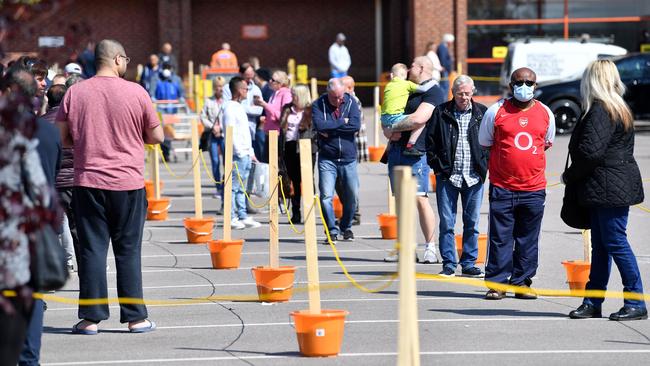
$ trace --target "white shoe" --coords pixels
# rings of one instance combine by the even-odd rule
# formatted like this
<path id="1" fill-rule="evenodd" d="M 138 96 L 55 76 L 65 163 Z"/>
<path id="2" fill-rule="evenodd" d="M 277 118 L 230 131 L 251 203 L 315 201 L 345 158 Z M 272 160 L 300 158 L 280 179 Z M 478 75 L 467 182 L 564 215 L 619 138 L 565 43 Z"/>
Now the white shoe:
<path id="1" fill-rule="evenodd" d="M 435 247 L 435 244 L 428 244 L 424 252 L 423 263 L 426 264 L 433 264 L 440 263 L 440 262 L 437 255 Z"/>
<path id="2" fill-rule="evenodd" d="M 237 230 L 242 230 L 246 228 L 246 226 L 242 220 L 237 219 L 233 219 L 231 222 L 231 228 Z"/>
<path id="3" fill-rule="evenodd" d="M 240 221 L 247 227 L 254 228 L 260 227 L 261 225 L 262 224 L 256 221 L 251 217 L 247 217 L 246 219 Z"/>
<path id="4" fill-rule="evenodd" d="M 424 251 L 424 259 L 421 263 L 427 264 L 431 264 L 440 263 L 440 259 L 438 259 L 438 253 L 436 253 L 436 245 L 434 244 L 427 244 L 426 250 L 425 248 Z"/>
<path id="5" fill-rule="evenodd" d="M 392 263 L 394 262 L 398 262 L 399 260 L 399 254 L 397 250 L 394 250 L 387 256 L 383 259 L 385 263 L 386 262 Z M 415 253 L 415 262 L 418 263 L 419 263 L 419 259 L 417 255 L 417 253 Z"/>

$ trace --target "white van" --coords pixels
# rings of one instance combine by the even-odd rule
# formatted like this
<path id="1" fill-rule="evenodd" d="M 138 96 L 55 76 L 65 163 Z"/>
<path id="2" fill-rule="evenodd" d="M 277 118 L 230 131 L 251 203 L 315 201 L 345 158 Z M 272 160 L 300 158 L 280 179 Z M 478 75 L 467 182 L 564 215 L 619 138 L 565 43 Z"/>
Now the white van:
<path id="1" fill-rule="evenodd" d="M 619 56 L 627 53 L 626 49 L 618 46 L 601 43 L 566 40 L 531 39 L 526 41 L 516 41 L 509 44 L 507 57 L 502 65 L 500 87 L 507 93 L 511 75 L 514 70 L 523 67 L 527 67 L 533 70 L 537 76 L 537 82 L 543 84 L 555 82 L 574 80 L 580 78 L 589 63 L 594 60 L 605 57 Z"/>

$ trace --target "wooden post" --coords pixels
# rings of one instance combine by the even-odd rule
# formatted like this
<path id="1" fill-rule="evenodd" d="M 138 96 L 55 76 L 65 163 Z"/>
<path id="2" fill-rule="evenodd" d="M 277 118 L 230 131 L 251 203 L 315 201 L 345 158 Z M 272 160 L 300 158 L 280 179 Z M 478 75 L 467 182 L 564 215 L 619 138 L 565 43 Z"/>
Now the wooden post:
<path id="1" fill-rule="evenodd" d="M 587 229 L 582 231 L 583 243 L 583 247 L 584 261 L 588 263 L 591 263 L 591 229 Z"/>
<path id="2" fill-rule="evenodd" d="M 199 219 L 203 218 L 202 203 L 201 180 L 201 170 L 200 163 L 198 159 L 200 159 L 199 154 L 198 117 L 191 120 L 191 135 L 192 157 L 192 162 L 195 162 L 193 168 L 194 197 L 195 209 L 195 218 Z"/>
<path id="3" fill-rule="evenodd" d="M 152 178 L 154 189 L 154 199 L 161 199 L 160 184 L 160 178 L 159 173 L 160 175 L 159 162 L 159 153 L 160 145 L 152 145 L 154 148 L 152 154 Z"/>
<path id="4" fill-rule="evenodd" d="M 194 97 L 195 109 L 195 113 L 200 113 L 201 109 L 200 105 L 202 96 L 201 94 L 202 86 L 201 80 L 199 75 L 194 75 Z"/>
<path id="5" fill-rule="evenodd" d="M 194 95 L 194 78 L 193 61 L 189 59 L 188 64 L 188 88 L 189 92 L 188 95 L 188 99 L 193 99 Z"/>
<path id="6" fill-rule="evenodd" d="M 311 80 L 311 93 L 312 101 L 314 101 L 319 98 L 318 92 L 317 79 L 314 77 L 312 77 Z"/>
<path id="7" fill-rule="evenodd" d="M 318 208 L 315 204 L 314 197 L 313 174 L 311 158 L 311 139 L 301 139 L 299 143 L 300 145 L 300 160 L 302 187 L 302 192 L 303 210 L 305 217 L 304 226 L 308 283 L 309 311 L 313 314 L 317 314 L 321 312 L 319 281 L 318 262 L 318 253 L 316 239 L 316 231 L 315 212 Z"/>
<path id="8" fill-rule="evenodd" d="M 227 126 L 226 130 L 224 172 L 224 190 L 223 213 L 223 239 L 227 241 L 231 240 L 231 217 L 232 195 L 232 180 L 236 175 L 233 164 L 233 126 Z"/>
<path id="9" fill-rule="evenodd" d="M 388 213 L 391 215 L 395 215 L 395 198 L 393 194 L 391 185 L 390 181 L 390 177 L 388 180 Z"/>
<path id="10" fill-rule="evenodd" d="M 419 354 L 419 334 L 418 329 L 415 266 L 413 258 L 415 251 L 415 242 L 416 238 L 415 231 L 415 204 L 416 184 L 410 167 L 398 167 L 394 169 L 397 191 L 398 234 L 399 252 L 399 277 L 400 281 L 399 302 L 398 364 L 401 365 L 420 366 Z"/>
<path id="11" fill-rule="evenodd" d="M 373 120 L 374 124 L 374 146 L 379 146 L 379 131 L 381 130 L 380 115 L 380 107 L 379 103 L 380 97 L 379 99 L 380 90 L 379 86 L 374 86 L 374 96 L 373 100 L 374 110 Z"/>
<path id="12" fill-rule="evenodd" d="M 296 84 L 296 79 L 295 81 L 296 73 L 296 66 L 295 59 L 291 58 L 290 58 L 287 63 L 287 71 L 289 78 L 290 85 L 292 86 Z"/>
<path id="13" fill-rule="evenodd" d="M 270 232 L 269 253 L 269 265 L 271 268 L 275 268 L 279 267 L 279 227 L 278 223 L 279 219 L 278 211 L 278 188 L 274 189 L 278 184 L 278 131 L 272 130 L 268 134 L 269 155 L 269 188 L 271 191 L 271 195 L 269 205 L 269 228 Z"/>

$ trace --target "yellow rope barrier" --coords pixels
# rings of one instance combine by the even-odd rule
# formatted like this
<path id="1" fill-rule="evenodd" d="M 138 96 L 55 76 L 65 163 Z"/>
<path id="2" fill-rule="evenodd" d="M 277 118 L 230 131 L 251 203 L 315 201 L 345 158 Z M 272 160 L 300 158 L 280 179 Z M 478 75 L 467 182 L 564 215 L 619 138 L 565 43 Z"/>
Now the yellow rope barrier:
<path id="1" fill-rule="evenodd" d="M 318 207 L 321 220 L 325 229 L 325 233 L 329 244 L 335 256 L 337 262 L 343 271 L 345 276 L 354 286 L 360 290 L 367 293 L 374 293 L 379 292 L 389 287 L 398 276 L 397 272 L 389 275 L 390 279 L 387 283 L 375 289 L 370 289 L 362 285 L 353 278 L 349 273 L 347 269 L 341 260 L 335 245 L 332 241 L 327 224 L 325 220 L 321 204 L 318 196 L 314 196 L 314 204 Z"/>
<path id="2" fill-rule="evenodd" d="M 251 206 L 258 209 L 267 206 L 272 198 L 273 194 L 278 187 L 278 184 L 276 184 L 266 202 L 260 205 L 259 206 L 254 203 L 244 188 L 245 186 L 243 182 L 236 162 L 233 162 L 234 167 L 237 173 L 237 177 L 243 192 L 245 196 L 249 202 Z"/>
<path id="3" fill-rule="evenodd" d="M 181 175 L 176 175 L 170 168 L 162 153 L 162 149 L 161 151 L 160 145 L 155 145 L 155 147 L 154 148 L 158 150 L 161 154 L 161 159 L 163 163 L 163 164 L 172 177 L 179 179 L 185 178 L 191 174 L 195 166 L 198 162 L 199 160 L 199 156 L 197 156 L 189 170 L 185 173 Z"/>
<path id="4" fill-rule="evenodd" d="M 304 229 L 299 231 L 296 228 L 293 222 L 291 217 L 289 215 L 288 210 L 286 210 L 286 215 L 290 224 L 291 229 L 297 234 L 300 235 L 304 234 Z M 280 190 L 285 208 L 288 207 L 287 202 L 285 195 L 285 193 L 283 187 L 282 179 L 283 178 L 279 177 L 279 182 Z M 305 215 L 306 217 L 306 212 Z"/>
<path id="5" fill-rule="evenodd" d="M 223 184 L 227 180 L 225 179 L 230 179 L 230 175 L 232 174 L 232 168 L 228 174 L 228 178 L 224 178 L 224 180 L 218 181 L 216 181 L 216 179 L 208 167 L 202 150 L 199 150 L 199 154 L 203 163 L 204 168 L 209 178 L 216 184 Z"/>

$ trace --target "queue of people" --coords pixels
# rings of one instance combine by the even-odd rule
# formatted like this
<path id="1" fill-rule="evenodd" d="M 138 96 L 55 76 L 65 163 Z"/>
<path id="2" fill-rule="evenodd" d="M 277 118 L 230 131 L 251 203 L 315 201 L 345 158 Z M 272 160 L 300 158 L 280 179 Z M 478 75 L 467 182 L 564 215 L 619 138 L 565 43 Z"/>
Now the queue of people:
<path id="1" fill-rule="evenodd" d="M 159 144 L 165 140 L 161 124 L 151 101 L 155 97 L 183 96 L 182 90 L 171 90 L 175 59 L 167 43 L 160 55 L 152 55 L 144 86 L 124 80 L 130 59 L 120 42 L 106 39 L 96 44 L 93 57 L 96 75 L 84 81 L 76 64 L 46 83 L 47 67 L 43 61 L 21 57 L 0 79 L 0 112 L 7 123 L 0 124 L 3 140 L 0 167 L 9 174 L 0 175 L 0 213 L 8 230 L 0 230 L 0 245 L 0 289 L 16 291 L 10 299 L 0 293 L 0 327 L 14 330 L 0 333 L 0 359 L 27 365 L 38 361 L 45 303 L 31 300 L 29 253 L 34 248 L 34 231 L 46 223 L 58 228 L 68 255 L 68 265 L 79 273 L 79 299 L 107 298 L 106 254 L 111 242 L 116 263 L 118 295 L 122 298 L 143 298 L 141 251 L 146 204 L 144 185 L 144 144 Z M 462 74 L 451 83 L 451 101 L 436 77 L 436 66 L 429 56 L 416 57 L 408 68 L 403 63 L 393 66 L 393 79 L 386 89 L 383 132 L 390 141 L 386 155 L 390 182 L 396 166 L 410 166 L 417 183 L 416 204 L 424 242 L 423 264 L 442 263 L 441 277 L 456 276 L 458 265 L 462 276 L 483 277 L 489 282 L 485 300 L 502 300 L 507 294 L 498 284 L 517 285 L 516 299 L 532 300 L 538 297 L 532 285 L 539 263 L 539 238 L 546 202 L 546 151 L 554 145 L 555 119 L 549 108 L 535 99 L 536 73 L 530 68 L 515 69 L 510 78 L 511 95 L 488 108 L 474 100 L 474 80 Z M 268 161 L 268 131 L 278 131 L 281 165 L 291 193 L 291 217 L 295 224 L 301 221 L 300 201 L 301 184 L 299 139 L 312 139 L 312 160 L 319 171 L 318 187 L 326 226 L 333 242 L 355 240 L 352 228 L 359 210 L 359 162 L 364 160 L 365 128 L 360 101 L 354 93 L 354 78 L 338 73 L 328 81 L 326 92 L 314 99 L 306 85 L 289 86 L 288 74 L 278 70 L 270 74 L 268 101 L 254 81 L 260 79 L 252 65 L 244 62 L 232 79 L 214 78 L 214 95 L 206 99 L 200 118 L 208 132 L 213 177 L 220 181 L 225 128 L 233 126 L 234 161 L 243 182 L 247 181 L 253 161 Z M 627 293 L 644 293 L 638 265 L 626 235 L 629 207 L 644 200 L 641 174 L 634 158 L 633 116 L 622 98 L 625 88 L 613 62 L 599 59 L 588 66 L 581 83 L 584 113 L 570 139 L 569 152 L 572 163 L 562 175 L 562 182 L 579 186 L 578 203 L 589 210 L 588 220 L 592 233 L 592 265 L 587 290 L 606 290 L 613 258 Z M 79 321 L 71 327 L 74 334 L 97 335 L 100 323 L 110 317 L 109 305 L 79 305 Z M 120 303 L 120 320 L 131 333 L 145 333 L 157 329 L 143 304 Z M 261 227 L 250 214 L 243 185 L 234 174 L 231 217 L 233 229 Z M 480 207 L 488 174 L 489 226 L 487 261 L 484 274 L 477 266 Z M 642 300 L 626 298 L 622 308 L 608 317 L 614 321 L 647 319 L 646 303 Z M 586 297 L 569 318 L 578 319 L 601 317 L 602 298 Z M 462 254 L 457 258 L 453 233 L 460 196 L 463 225 Z M 438 221 L 428 198 L 430 169 L 435 172 Z M 343 216 L 336 221 L 331 203 L 337 191 L 343 204 Z M 255 150 L 255 139 L 264 139 L 264 153 Z M 216 183 L 217 195 L 224 197 L 222 184 Z M 335 47 L 340 47 L 345 39 L 341 34 Z M 392 254 L 386 261 L 399 260 Z"/>

